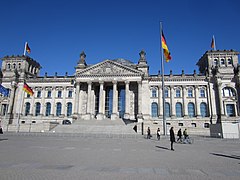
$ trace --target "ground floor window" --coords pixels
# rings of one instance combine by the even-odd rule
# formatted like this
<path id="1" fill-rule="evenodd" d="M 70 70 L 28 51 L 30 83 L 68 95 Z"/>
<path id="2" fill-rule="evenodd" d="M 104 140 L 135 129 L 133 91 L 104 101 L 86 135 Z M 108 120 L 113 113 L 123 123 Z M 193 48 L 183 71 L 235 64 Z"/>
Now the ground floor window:
<path id="1" fill-rule="evenodd" d="M 158 117 L 158 104 L 154 102 L 153 102 L 151 106 L 152 116 L 153 117 Z"/>

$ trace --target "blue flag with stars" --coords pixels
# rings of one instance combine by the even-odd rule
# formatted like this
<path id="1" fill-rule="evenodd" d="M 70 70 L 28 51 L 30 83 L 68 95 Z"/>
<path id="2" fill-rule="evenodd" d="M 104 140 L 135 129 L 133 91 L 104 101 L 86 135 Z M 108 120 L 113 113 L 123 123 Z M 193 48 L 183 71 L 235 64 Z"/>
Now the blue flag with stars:
<path id="1" fill-rule="evenodd" d="M 0 93 L 4 96 L 8 96 L 9 94 L 8 88 L 7 90 L 4 86 L 0 85 Z"/>

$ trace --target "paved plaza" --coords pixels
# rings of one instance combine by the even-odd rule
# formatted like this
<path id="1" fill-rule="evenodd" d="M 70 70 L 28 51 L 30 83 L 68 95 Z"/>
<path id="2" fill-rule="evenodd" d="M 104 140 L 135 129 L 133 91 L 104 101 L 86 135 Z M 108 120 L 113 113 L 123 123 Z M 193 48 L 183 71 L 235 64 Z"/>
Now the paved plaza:
<path id="1" fill-rule="evenodd" d="M 194 143 L 190 145 L 188 144 L 174 144 L 175 151 L 168 150 L 170 149 L 169 137 L 164 137 L 158 142 L 154 136 L 150 141 L 141 136 L 113 136 L 83 135 L 72 135 L 28 134 L 22 134 L 8 133 L 0 136 L 0 179 L 3 180 L 75 180 L 123 180 L 133 179 L 142 180 L 176 179 L 179 180 L 197 179 L 201 180 L 206 179 L 226 180 L 233 179 L 239 180 L 240 174 L 240 140 L 234 140 L 218 139 L 199 137 L 194 137 Z"/>

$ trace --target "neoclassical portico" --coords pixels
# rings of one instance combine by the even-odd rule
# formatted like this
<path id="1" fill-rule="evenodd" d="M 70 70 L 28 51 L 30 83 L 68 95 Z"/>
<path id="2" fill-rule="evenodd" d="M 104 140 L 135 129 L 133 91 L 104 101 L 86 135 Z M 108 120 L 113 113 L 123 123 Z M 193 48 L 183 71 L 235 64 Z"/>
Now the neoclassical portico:
<path id="1" fill-rule="evenodd" d="M 142 98 L 141 94 L 142 88 L 141 84 L 143 72 L 137 69 L 135 65 L 129 61 L 121 59 L 115 60 L 106 60 L 98 64 L 88 67 L 87 66 L 85 60 L 85 54 L 81 54 L 79 63 L 76 69 L 76 98 L 74 111 L 74 115 L 79 119 L 89 120 L 92 119 L 102 120 L 107 119 L 115 120 L 119 118 L 134 120 L 138 117 L 141 117 L 141 106 Z"/>

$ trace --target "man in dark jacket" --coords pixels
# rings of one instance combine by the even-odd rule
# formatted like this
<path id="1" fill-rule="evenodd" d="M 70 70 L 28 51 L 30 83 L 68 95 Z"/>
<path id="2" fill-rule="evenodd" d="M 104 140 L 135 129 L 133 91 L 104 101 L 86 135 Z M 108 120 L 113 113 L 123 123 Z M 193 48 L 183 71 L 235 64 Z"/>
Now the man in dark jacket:
<path id="1" fill-rule="evenodd" d="M 175 143 L 175 136 L 174 132 L 173 127 L 171 127 L 170 132 L 170 138 L 171 146 L 171 150 L 174 151 L 173 146 L 174 141 Z"/>

